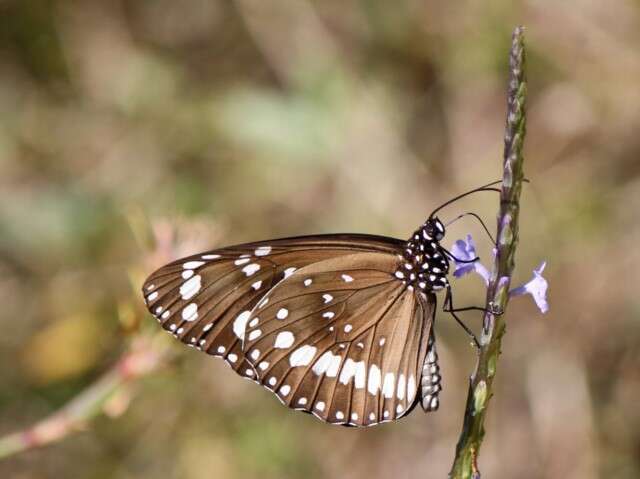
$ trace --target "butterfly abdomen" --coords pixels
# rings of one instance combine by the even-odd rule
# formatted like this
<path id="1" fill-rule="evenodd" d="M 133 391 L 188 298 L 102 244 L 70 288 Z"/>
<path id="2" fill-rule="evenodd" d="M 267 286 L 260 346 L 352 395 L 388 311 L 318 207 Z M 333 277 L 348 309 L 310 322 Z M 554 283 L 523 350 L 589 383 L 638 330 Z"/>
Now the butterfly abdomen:
<path id="1" fill-rule="evenodd" d="M 423 363 L 421 385 L 421 404 L 425 412 L 437 410 L 439 406 L 439 393 L 442 388 L 440 372 L 435 344 L 435 336 L 432 332 L 429 338 L 427 354 Z"/>

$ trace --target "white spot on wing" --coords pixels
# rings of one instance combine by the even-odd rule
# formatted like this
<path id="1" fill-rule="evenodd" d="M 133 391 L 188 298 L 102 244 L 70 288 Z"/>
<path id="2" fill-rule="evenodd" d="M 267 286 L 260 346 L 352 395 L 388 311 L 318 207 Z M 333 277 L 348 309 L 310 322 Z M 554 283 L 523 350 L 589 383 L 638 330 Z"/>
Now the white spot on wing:
<path id="1" fill-rule="evenodd" d="M 307 401 L 307 399 L 306 397 L 302 397 L 298 399 L 298 404 L 301 405 L 306 405 Z"/>
<path id="2" fill-rule="evenodd" d="M 315 406 L 315 408 L 319 411 L 324 411 L 325 407 L 325 403 L 321 401 L 318 401 Z"/>
<path id="3" fill-rule="evenodd" d="M 258 349 L 254 349 L 251 353 L 250 355 L 253 360 L 257 360 L 260 355 L 260 351 Z"/>
<path id="4" fill-rule="evenodd" d="M 246 275 L 248 277 L 254 274 L 259 270 L 260 270 L 260 265 L 256 263 L 252 263 L 244 267 L 242 270 Z"/>
<path id="5" fill-rule="evenodd" d="M 250 332 L 248 337 L 249 341 L 252 341 L 260 337 L 262 333 L 262 331 L 258 329 Z"/>
<path id="6" fill-rule="evenodd" d="M 221 257 L 221 255 L 217 254 L 205 254 L 207 255 L 202 255 L 201 258 L 207 260 L 217 259 Z"/>
<path id="7" fill-rule="evenodd" d="M 248 258 L 240 258 L 242 259 L 235 260 L 234 263 L 237 266 L 239 266 L 247 263 L 251 260 Z"/>
<path id="8" fill-rule="evenodd" d="M 276 314 L 277 319 L 282 320 L 283 320 L 288 316 L 289 312 L 286 308 L 280 308 Z"/>
<path id="9" fill-rule="evenodd" d="M 320 375 L 325 373 L 331 363 L 333 355 L 330 350 L 322 354 L 318 360 L 313 364 L 312 370 L 316 375 Z"/>
<path id="10" fill-rule="evenodd" d="M 355 363 L 355 376 L 354 385 L 356 389 L 364 389 L 366 382 L 366 368 L 364 360 L 359 362 Z"/>
<path id="11" fill-rule="evenodd" d="M 382 391 L 385 398 L 392 398 L 394 394 L 395 390 L 395 378 L 393 373 L 387 373 L 384 377 L 383 386 Z"/>
<path id="12" fill-rule="evenodd" d="M 205 262 L 201 261 L 191 261 L 183 263 L 183 267 L 185 269 L 194 269 L 199 267 L 205 264 Z"/>
<path id="13" fill-rule="evenodd" d="M 271 246 L 259 246 L 254 252 L 255 255 L 258 256 L 264 256 L 268 255 L 271 251 L 272 250 Z"/>
<path id="14" fill-rule="evenodd" d="M 333 296 L 329 294 L 323 294 L 322 296 L 325 304 L 328 303 L 333 300 Z"/>
<path id="15" fill-rule="evenodd" d="M 288 385 L 284 385 L 280 388 L 280 392 L 283 396 L 287 396 L 289 393 L 291 389 L 292 388 Z"/>
<path id="16" fill-rule="evenodd" d="M 350 277 L 352 276 L 346 274 L 342 274 L 341 276 L 344 281 L 347 282 L 351 282 L 353 281 L 353 277 Z"/>
<path id="17" fill-rule="evenodd" d="M 269 367 L 269 362 L 265 361 L 263 361 L 259 363 L 258 367 L 262 370 L 264 371 L 265 370 Z"/>
<path id="18" fill-rule="evenodd" d="M 157 291 L 152 293 L 147 296 L 148 301 L 152 301 L 156 299 L 158 297 L 158 293 Z"/>
<path id="19" fill-rule="evenodd" d="M 329 377 L 336 377 L 340 368 L 341 361 L 342 359 L 340 355 L 333 355 L 331 359 L 331 361 L 326 371 L 326 376 Z"/>
<path id="20" fill-rule="evenodd" d="M 274 348 L 285 349 L 290 347 L 294 342 L 295 338 L 293 334 L 289 331 L 281 331 L 276 337 L 274 344 Z"/>
<path id="21" fill-rule="evenodd" d="M 356 364 L 351 358 L 347 358 L 340 374 L 339 382 L 346 385 L 351 379 L 355 375 L 356 369 Z"/>
<path id="22" fill-rule="evenodd" d="M 369 376 L 367 388 L 370 394 L 375 395 L 380 388 L 381 378 L 381 374 L 380 370 L 377 365 L 372 364 L 369 371 Z"/>
<path id="23" fill-rule="evenodd" d="M 227 358 L 231 363 L 235 363 L 236 362 L 238 358 L 236 354 L 230 353 L 227 357 Z"/>
<path id="24" fill-rule="evenodd" d="M 335 315 L 335 313 L 329 311 L 322 314 L 322 317 L 329 319 L 333 318 Z"/>
<path id="25" fill-rule="evenodd" d="M 190 299 L 198 293 L 201 288 L 201 275 L 196 275 L 183 283 L 180 288 L 179 291 L 182 297 L 182 299 L 186 300 Z"/>
<path id="26" fill-rule="evenodd" d="M 306 287 L 311 285 L 312 283 L 312 279 L 308 278 L 304 280 L 304 286 Z"/>
<path id="27" fill-rule="evenodd" d="M 412 374 L 408 379 L 407 388 L 407 401 L 410 402 L 415 398 L 416 390 L 416 383 L 415 378 Z"/>
<path id="28" fill-rule="evenodd" d="M 251 285 L 253 289 L 257 291 L 262 285 L 262 280 L 255 282 Z"/>
<path id="29" fill-rule="evenodd" d="M 236 317 L 233 324 L 233 330 L 236 335 L 239 339 L 244 339 L 246 325 L 251 313 L 249 310 L 245 310 Z"/>
<path id="30" fill-rule="evenodd" d="M 314 357 L 317 351 L 316 347 L 308 345 L 304 345 L 294 351 L 291 355 L 289 359 L 290 365 L 293 367 L 302 366 L 306 366 L 310 364 Z"/>
<path id="31" fill-rule="evenodd" d="M 344 331 L 345 333 L 349 333 L 352 329 L 352 325 L 351 324 L 347 324 L 346 326 L 345 324 Z"/>
<path id="32" fill-rule="evenodd" d="M 287 278 L 293 274 L 297 269 L 298 268 L 292 267 L 288 268 L 284 271 L 284 278 Z"/>
<path id="33" fill-rule="evenodd" d="M 397 397 L 399 400 L 403 400 L 405 395 L 406 387 L 406 381 L 405 376 L 404 374 L 400 374 L 398 379 L 397 390 Z"/>
<path id="34" fill-rule="evenodd" d="M 198 317 L 198 305 L 195 303 L 189 303 L 182 311 L 182 319 L 188 322 L 190 322 L 195 321 Z"/>
<path id="35" fill-rule="evenodd" d="M 188 279 L 192 276 L 194 275 L 194 271 L 189 269 L 190 270 L 184 270 L 182 273 L 182 278 L 184 279 Z"/>

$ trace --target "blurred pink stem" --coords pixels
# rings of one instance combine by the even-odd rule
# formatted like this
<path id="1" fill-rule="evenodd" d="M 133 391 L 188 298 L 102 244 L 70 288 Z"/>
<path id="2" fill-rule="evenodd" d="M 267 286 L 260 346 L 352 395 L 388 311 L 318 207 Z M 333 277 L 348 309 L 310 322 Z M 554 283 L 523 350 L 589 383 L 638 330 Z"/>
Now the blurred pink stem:
<path id="1" fill-rule="evenodd" d="M 166 357 L 166 348 L 158 341 L 151 337 L 138 337 L 133 342 L 131 346 L 121 357 L 115 365 L 94 383 L 53 414 L 25 430 L 19 431 L 0 438 L 0 459 L 31 449 L 43 446 L 60 440 L 71 434 L 82 430 L 88 420 L 108 411 L 110 401 L 120 393 L 125 391 L 127 385 L 157 369 Z"/>

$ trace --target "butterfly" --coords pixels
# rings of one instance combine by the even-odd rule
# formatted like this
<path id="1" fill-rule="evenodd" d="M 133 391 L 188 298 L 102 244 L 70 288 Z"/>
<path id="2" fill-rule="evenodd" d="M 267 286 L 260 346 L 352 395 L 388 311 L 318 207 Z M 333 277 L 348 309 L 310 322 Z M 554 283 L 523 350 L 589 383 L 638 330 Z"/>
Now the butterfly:
<path id="1" fill-rule="evenodd" d="M 151 274 L 143 284 L 142 291 L 147 308 L 167 331 L 187 345 L 222 359 L 237 373 L 260 384 L 273 392 L 286 407 L 310 413 L 327 423 L 351 426 L 369 426 L 398 419 L 406 415 L 419 403 L 426 412 L 438 410 L 442 386 L 433 327 L 437 303 L 436 293 L 444 289 L 451 310 L 451 289 L 447 277 L 452 254 L 440 244 L 445 235 L 445 226 L 435 214 L 439 209 L 472 192 L 492 190 L 489 184 L 461 195 L 438 207 L 407 241 L 388 237 L 360 234 L 343 234 L 304 236 L 249 243 L 207 251 L 174 261 Z"/>

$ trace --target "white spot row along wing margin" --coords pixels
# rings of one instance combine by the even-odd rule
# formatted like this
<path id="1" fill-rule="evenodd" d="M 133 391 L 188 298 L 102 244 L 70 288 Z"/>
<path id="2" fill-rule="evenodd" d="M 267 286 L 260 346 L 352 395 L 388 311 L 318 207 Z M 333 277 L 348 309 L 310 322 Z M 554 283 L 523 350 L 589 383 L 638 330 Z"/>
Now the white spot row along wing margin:
<path id="1" fill-rule="evenodd" d="M 399 258 L 379 253 L 358 253 L 313 264 L 298 270 L 267 293 L 249 315 L 243 346 L 244 351 L 257 373 L 257 380 L 274 393 L 286 406 L 310 412 L 326 422 L 359 426 L 366 426 L 396 419 L 404 415 L 415 405 L 428 336 L 432 322 L 433 304 L 421 300 L 393 275 Z"/>

